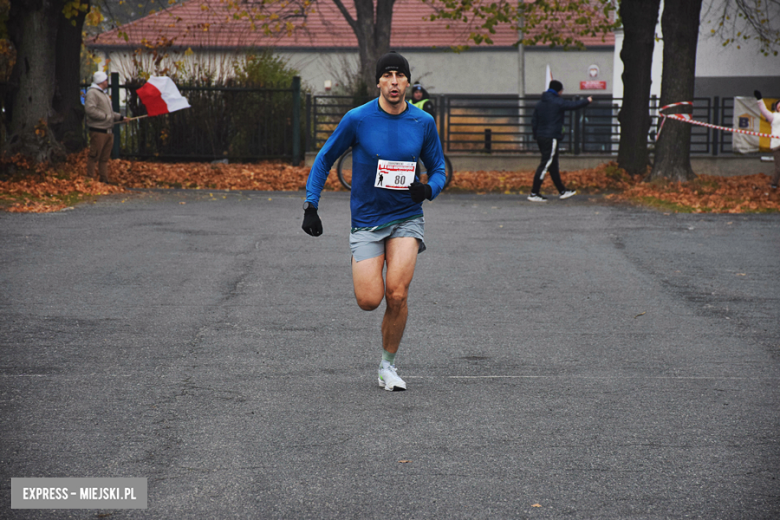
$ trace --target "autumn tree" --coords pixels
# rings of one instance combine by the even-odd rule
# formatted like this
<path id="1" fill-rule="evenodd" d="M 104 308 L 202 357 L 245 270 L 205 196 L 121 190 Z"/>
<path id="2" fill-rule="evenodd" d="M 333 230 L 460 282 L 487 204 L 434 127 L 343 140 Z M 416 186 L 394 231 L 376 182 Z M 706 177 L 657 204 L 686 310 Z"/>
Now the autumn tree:
<path id="1" fill-rule="evenodd" d="M 0 145 L 6 141 L 6 118 L 8 114 L 5 101 L 11 77 L 16 61 L 16 49 L 10 39 L 8 29 L 8 23 L 11 5 L 9 0 L 0 0 Z"/>
<path id="2" fill-rule="evenodd" d="M 663 58 L 663 68 L 660 104 L 663 106 L 681 101 L 689 101 L 694 98 L 696 53 L 699 34 L 699 24 L 702 0 L 680 0 L 665 3 L 662 18 L 662 27 L 664 43 Z M 695 177 L 690 161 L 691 124 L 671 124 L 665 126 L 656 144 L 655 159 L 651 175 L 652 179 L 661 177 L 676 181 L 686 181 Z M 679 112 L 679 108 L 672 108 L 667 113 Z"/>
<path id="3" fill-rule="evenodd" d="M 659 7 L 656 0 L 620 0 L 620 13 L 625 33 L 625 38 L 621 56 L 625 69 L 623 76 L 625 93 L 620 116 L 621 134 L 618 163 L 630 173 L 643 173 L 649 161 L 647 146 L 647 132 L 649 124 L 645 126 L 651 81 L 650 72 L 652 56 L 654 39 Z M 700 0 L 682 0 L 664 3 L 662 26 L 664 48 L 661 93 L 661 105 L 692 100 L 694 92 L 696 52 L 700 35 L 699 27 L 704 3 Z M 709 31 L 720 38 L 724 45 L 739 45 L 747 41 L 757 41 L 762 54 L 777 54 L 777 48 L 780 44 L 780 31 L 776 25 L 780 6 L 780 0 L 764 0 L 760 2 L 750 2 L 746 0 L 714 0 L 707 5 L 707 18 L 715 20 L 715 26 Z M 695 177 L 690 162 L 691 126 L 685 124 L 673 123 L 665 126 L 656 145 L 655 158 L 650 178 L 664 178 L 683 181 Z M 682 108 L 672 108 L 667 113 L 681 112 Z"/>
<path id="4" fill-rule="evenodd" d="M 703 28 L 721 40 L 724 45 L 734 45 L 740 48 L 742 44 L 749 42 L 757 42 L 759 52 L 767 56 L 771 55 L 778 56 L 778 47 L 780 47 L 780 28 L 777 23 L 780 15 L 780 0 L 722 0 L 711 2 L 703 12 L 714 26 Z"/>
<path id="5" fill-rule="evenodd" d="M 373 0 L 353 0 L 356 13 L 354 17 L 349 12 L 342 0 L 332 0 L 352 29 L 358 41 L 360 68 L 360 75 L 367 94 L 374 91 L 376 83 L 375 74 L 375 64 L 382 55 L 389 51 L 392 23 L 393 7 L 396 0 L 376 0 L 376 5 Z"/>
<path id="6" fill-rule="evenodd" d="M 68 153 L 82 149 L 86 144 L 83 130 L 84 110 L 81 101 L 81 70 L 80 65 L 83 40 L 83 29 L 89 8 L 89 0 L 66 2 L 62 16 L 58 16 L 55 56 L 55 88 L 52 105 L 55 116 L 49 120 L 55 137 L 65 148 Z"/>
<path id="7" fill-rule="evenodd" d="M 9 42 L 17 56 L 5 86 L 4 103 L 9 131 L 3 146 L 5 152 L 25 154 L 41 163 L 62 156 L 66 151 L 63 142 L 72 150 L 84 146 L 80 124 L 83 116 L 79 95 L 79 70 L 81 46 L 81 31 L 89 4 L 78 0 L 11 0 L 6 27 Z"/>
<path id="8" fill-rule="evenodd" d="M 55 89 L 54 74 L 56 59 L 56 49 L 58 20 L 62 13 L 63 3 L 59 0 L 12 0 L 8 23 L 9 37 L 16 50 L 17 60 L 10 79 L 11 87 L 9 94 L 11 101 L 9 107 L 11 132 L 8 139 L 9 151 L 23 153 L 43 162 L 62 152 L 49 126 L 49 116 L 52 111 L 52 101 Z"/>
<path id="9" fill-rule="evenodd" d="M 649 106 L 653 50 L 660 0 L 540 0 L 517 4 L 474 3 L 470 0 L 422 0 L 442 5 L 437 18 L 479 21 L 470 39 L 476 44 L 490 43 L 490 36 L 498 24 L 508 24 L 517 29 L 524 27 L 527 35 L 518 43 L 528 44 L 547 43 L 567 47 L 578 46 L 577 36 L 600 34 L 622 23 L 625 37 L 621 55 L 624 66 L 624 98 L 619 117 L 621 128 L 618 164 L 633 174 L 644 174 L 649 164 L 647 137 L 650 125 Z M 692 100 L 695 81 L 695 65 L 702 0 L 665 1 L 662 22 L 664 48 L 661 104 Z M 780 0 L 714 0 L 708 5 L 718 22 L 711 32 L 720 36 L 725 45 L 736 45 L 753 39 L 759 42 L 762 53 L 776 55 L 780 42 L 780 31 L 777 26 L 777 16 L 780 11 Z M 694 176 L 690 163 L 691 127 L 684 124 L 665 125 L 656 147 L 655 160 L 651 178 L 663 177 L 675 180 L 687 180 Z M 609 23 L 609 13 L 617 2 L 619 18 L 614 25 Z"/>
<path id="10" fill-rule="evenodd" d="M 462 19 L 477 17 L 485 21 L 480 28 L 483 32 L 472 35 L 474 43 L 489 42 L 489 35 L 497 23 L 517 24 L 521 20 L 531 27 L 522 43 L 533 44 L 543 42 L 568 48 L 577 45 L 576 37 L 611 29 L 620 24 L 624 27 L 624 41 L 620 56 L 623 63 L 624 98 L 618 118 L 621 125 L 618 164 L 632 174 L 645 174 L 649 163 L 647 139 L 651 122 L 649 110 L 652 65 L 660 0 L 621 0 L 618 5 L 618 19 L 611 24 L 609 14 L 614 5 L 611 0 L 540 2 L 515 6 L 508 5 L 497 8 L 495 4 L 475 8 L 468 0 L 439 0 L 447 7 L 440 16 L 444 18 Z M 679 92 L 671 90 L 673 86 L 686 85 L 692 87 L 695 68 L 685 70 L 680 66 L 675 69 L 684 79 L 673 82 L 670 75 L 668 96 L 677 96 Z M 666 152 L 667 161 L 681 161 L 682 148 L 689 149 L 690 128 L 685 141 L 685 128 L 678 137 L 676 149 Z M 666 3 L 678 5 L 686 4 L 687 0 Z M 693 33 L 698 34 L 698 16 Z M 561 27 L 550 21 L 566 22 Z M 679 39 L 677 33 L 671 33 L 670 38 Z M 695 41 L 693 47 L 693 61 L 695 62 Z M 672 48 L 681 50 L 672 43 Z M 680 45 L 686 44 L 680 39 Z M 690 60 L 684 63 L 690 66 Z"/>
<path id="11" fill-rule="evenodd" d="M 647 141 L 651 120 L 648 108 L 652 81 L 651 77 L 656 26 L 658 19 L 660 0 L 622 0 L 618 10 L 624 33 L 624 42 L 619 54 L 624 66 L 622 76 L 624 91 L 622 104 L 618 117 L 620 124 L 620 138 L 617 163 L 631 175 L 645 175 L 649 162 L 649 153 Z"/>
<path id="12" fill-rule="evenodd" d="M 492 3 L 469 0 L 421 0 L 432 6 L 436 12 L 430 16 L 431 20 L 443 19 L 468 24 L 471 30 L 467 39 L 475 44 L 492 44 L 491 35 L 495 34 L 497 25 L 506 24 L 516 31 L 522 31 L 522 37 L 517 44 L 529 45 L 547 44 L 552 47 L 559 46 L 565 50 L 574 49 L 585 49 L 581 38 L 587 36 L 605 38 L 616 26 L 612 14 L 615 10 L 612 0 L 542 0 Z"/>

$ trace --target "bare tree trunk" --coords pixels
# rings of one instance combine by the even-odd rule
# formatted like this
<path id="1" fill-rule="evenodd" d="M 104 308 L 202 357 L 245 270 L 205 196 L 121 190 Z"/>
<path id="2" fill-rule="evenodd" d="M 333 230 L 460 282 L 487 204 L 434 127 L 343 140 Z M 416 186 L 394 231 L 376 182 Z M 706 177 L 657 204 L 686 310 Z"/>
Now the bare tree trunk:
<path id="1" fill-rule="evenodd" d="M 658 18 L 660 0 L 623 0 L 620 5 L 619 12 L 624 28 L 624 40 L 620 55 L 624 65 L 622 77 L 624 88 L 624 98 L 618 118 L 620 125 L 620 141 L 618 155 L 618 165 L 632 175 L 646 175 L 649 162 L 649 154 L 647 146 L 647 137 L 650 126 L 649 103 L 651 84 L 652 61 L 655 39 L 655 29 Z"/>
<path id="2" fill-rule="evenodd" d="M 58 0 L 17 0 L 12 3 L 9 25 L 12 40 L 16 46 L 18 55 L 13 77 L 18 87 L 12 95 L 12 113 L 7 151 L 29 156 L 37 162 L 45 162 L 64 155 L 64 149 L 57 141 L 50 127 L 49 118 L 53 114 L 52 103 L 55 87 L 55 54 L 58 17 L 62 16 L 62 2 Z"/>
<path id="3" fill-rule="evenodd" d="M 664 45 L 661 102 L 662 106 L 682 101 L 692 101 L 694 93 L 696 56 L 702 0 L 678 0 L 665 2 L 662 18 L 662 26 Z M 690 162 L 691 124 L 668 120 L 664 126 L 656 146 L 656 156 L 650 179 L 665 178 L 676 181 L 687 181 L 696 177 Z M 671 108 L 667 113 L 681 112 Z"/>
<path id="4" fill-rule="evenodd" d="M 362 67 L 370 74 L 372 81 L 369 85 L 372 87 L 369 92 L 376 93 L 376 63 L 381 56 L 389 52 L 392 26 L 392 19 L 395 0 L 377 0 L 376 15 L 376 22 L 374 26 L 374 55 L 372 60 Z"/>
<path id="5" fill-rule="evenodd" d="M 376 86 L 375 69 L 377 60 L 384 54 L 389 51 L 393 9 L 395 0 L 376 0 L 376 13 L 375 9 L 374 0 L 353 0 L 356 8 L 356 17 L 352 18 L 344 6 L 341 0 L 333 0 L 336 5 L 353 30 L 358 41 L 360 64 L 360 75 L 365 85 L 366 94 L 370 96 L 376 93 Z"/>
<path id="6" fill-rule="evenodd" d="M 55 74 L 56 83 L 53 101 L 54 117 L 50 119 L 51 126 L 58 141 L 62 143 L 68 152 L 74 152 L 86 147 L 86 142 L 83 129 L 84 109 L 80 99 L 80 61 L 82 41 L 82 30 L 87 11 L 79 11 L 78 17 L 69 20 L 63 16 L 58 17 L 59 26 L 57 33 Z"/>

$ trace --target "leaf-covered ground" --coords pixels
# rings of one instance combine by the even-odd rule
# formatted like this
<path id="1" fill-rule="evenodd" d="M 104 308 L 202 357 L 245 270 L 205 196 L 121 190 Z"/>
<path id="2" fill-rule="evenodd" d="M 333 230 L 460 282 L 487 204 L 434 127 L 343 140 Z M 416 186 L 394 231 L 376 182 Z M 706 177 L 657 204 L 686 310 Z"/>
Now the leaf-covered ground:
<path id="1" fill-rule="evenodd" d="M 124 193 L 129 188 L 167 188 L 278 191 L 296 191 L 305 189 L 309 168 L 292 166 L 281 162 L 267 162 L 251 164 L 170 163 L 118 160 L 110 161 L 110 176 L 116 184 L 106 184 L 86 178 L 86 150 L 55 166 L 35 166 L 19 157 L 0 159 L 0 209 L 12 212 L 48 212 L 61 210 L 97 196 Z M 780 211 L 780 192 L 769 188 L 769 177 L 764 174 L 735 177 L 710 176 L 700 171 L 697 179 L 688 183 L 644 182 L 638 177 L 631 177 L 613 163 L 607 163 L 596 168 L 562 172 L 567 187 L 588 194 L 605 194 L 611 200 L 628 202 L 675 212 L 690 212 L 739 213 Z M 508 172 L 504 171 L 456 171 L 448 192 L 526 194 L 531 189 L 533 171 Z M 326 190 L 344 190 L 333 171 L 326 184 Z M 543 193 L 552 194 L 552 183 L 546 180 Z"/>

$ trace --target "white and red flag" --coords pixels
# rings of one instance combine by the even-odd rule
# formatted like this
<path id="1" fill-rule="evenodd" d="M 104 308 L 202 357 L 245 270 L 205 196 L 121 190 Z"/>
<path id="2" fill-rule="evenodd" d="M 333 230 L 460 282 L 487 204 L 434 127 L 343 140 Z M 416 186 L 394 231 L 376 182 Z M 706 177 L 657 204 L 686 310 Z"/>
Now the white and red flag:
<path id="1" fill-rule="evenodd" d="M 146 108 L 147 112 L 150 117 L 172 112 L 190 107 L 187 99 L 182 96 L 173 81 L 167 77 L 159 77 L 151 76 L 144 86 L 143 86 L 136 91 L 140 99 Z"/>
<path id="2" fill-rule="evenodd" d="M 551 69 L 549 64 L 547 64 L 546 68 L 543 91 L 547 91 L 550 87 L 550 82 L 554 79 L 552 75 Z"/>

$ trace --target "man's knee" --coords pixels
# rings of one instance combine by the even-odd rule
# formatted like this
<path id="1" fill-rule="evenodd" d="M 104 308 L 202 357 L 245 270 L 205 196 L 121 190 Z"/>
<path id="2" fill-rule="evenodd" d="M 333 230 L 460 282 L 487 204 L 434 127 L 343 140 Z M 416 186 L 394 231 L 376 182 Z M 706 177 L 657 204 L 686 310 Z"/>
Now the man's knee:
<path id="1" fill-rule="evenodd" d="M 368 311 L 372 311 L 379 307 L 383 298 L 381 297 L 378 298 L 369 296 L 361 295 L 356 295 L 357 304 L 361 310 Z"/>
<path id="2" fill-rule="evenodd" d="M 406 305 L 408 296 L 408 287 L 398 287 L 392 288 L 388 287 L 385 297 L 388 307 L 393 308 L 400 308 Z"/>

